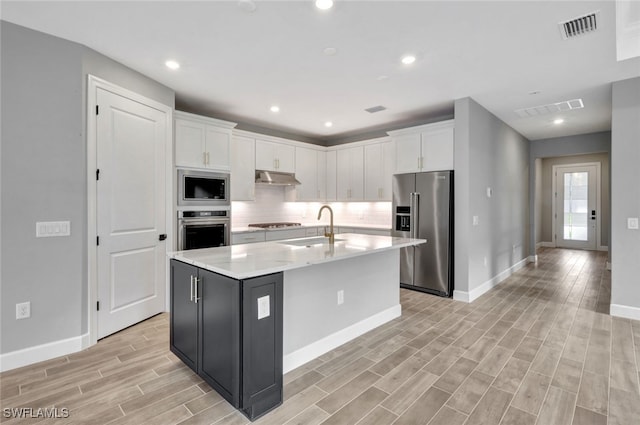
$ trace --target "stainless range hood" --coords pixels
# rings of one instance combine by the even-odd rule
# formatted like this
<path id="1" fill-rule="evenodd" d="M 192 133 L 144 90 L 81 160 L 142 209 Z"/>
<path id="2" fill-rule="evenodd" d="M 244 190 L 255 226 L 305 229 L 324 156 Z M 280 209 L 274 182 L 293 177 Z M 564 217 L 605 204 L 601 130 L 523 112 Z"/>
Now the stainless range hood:
<path id="1" fill-rule="evenodd" d="M 292 186 L 302 184 L 295 178 L 295 174 L 291 173 L 286 173 L 270 171 L 256 170 L 255 173 L 255 184 L 263 184 L 277 186 Z"/>

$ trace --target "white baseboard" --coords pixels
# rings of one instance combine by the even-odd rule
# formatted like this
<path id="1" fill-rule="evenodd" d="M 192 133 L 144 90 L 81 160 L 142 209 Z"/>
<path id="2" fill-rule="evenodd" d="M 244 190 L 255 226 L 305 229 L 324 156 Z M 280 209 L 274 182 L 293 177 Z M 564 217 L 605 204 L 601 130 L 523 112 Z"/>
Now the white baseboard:
<path id="1" fill-rule="evenodd" d="M 631 319 L 636 320 L 640 320 L 640 308 L 636 307 L 629 306 L 616 304 L 610 304 L 610 315 L 613 316 Z"/>
<path id="2" fill-rule="evenodd" d="M 11 352 L 0 355 L 0 372 L 2 372 L 32 364 L 81 351 L 89 346 L 89 332 L 83 335 L 62 340 L 52 342 Z"/>
<path id="3" fill-rule="evenodd" d="M 392 307 L 354 324 L 295 351 L 284 355 L 283 362 L 283 372 L 286 373 L 357 337 L 381 325 L 401 316 L 401 304 Z"/>
<path id="4" fill-rule="evenodd" d="M 607 270 L 611 271 L 612 269 L 612 263 L 609 261 L 607 261 L 606 264 L 606 270 Z"/>
<path id="5" fill-rule="evenodd" d="M 538 255 L 530 255 L 528 258 L 528 262 L 531 263 L 537 263 L 538 261 Z"/>
<path id="6" fill-rule="evenodd" d="M 540 243 L 536 244 L 536 248 L 542 247 L 546 247 L 555 248 L 556 246 L 557 245 L 553 242 L 538 242 Z"/>
<path id="7" fill-rule="evenodd" d="M 525 258 L 497 275 L 471 291 L 464 291 L 454 290 L 453 296 L 454 300 L 470 303 L 501 283 L 503 281 L 517 271 L 521 269 L 529 262 L 529 258 Z"/>
<path id="8" fill-rule="evenodd" d="M 609 247 L 607 246 L 598 246 L 597 250 L 600 251 L 608 251 L 609 249 Z"/>

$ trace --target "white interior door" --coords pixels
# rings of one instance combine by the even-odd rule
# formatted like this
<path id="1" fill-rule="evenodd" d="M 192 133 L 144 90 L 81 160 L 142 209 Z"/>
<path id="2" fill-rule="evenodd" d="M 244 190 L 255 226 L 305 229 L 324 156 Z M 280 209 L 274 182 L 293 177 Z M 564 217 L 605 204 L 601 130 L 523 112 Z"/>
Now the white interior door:
<path id="1" fill-rule="evenodd" d="M 560 247 L 592 250 L 596 250 L 597 214 L 597 169 L 595 165 L 587 165 L 583 166 L 556 167 L 556 246 Z"/>
<path id="2" fill-rule="evenodd" d="M 167 114 L 151 107 L 100 88 L 96 91 L 99 110 L 97 118 L 97 163 L 99 174 L 97 185 L 97 233 L 99 240 L 97 251 L 98 302 L 97 337 L 101 338 L 163 311 L 165 304 L 165 242 L 159 240 L 159 236 L 166 233 L 166 203 L 165 158 Z"/>

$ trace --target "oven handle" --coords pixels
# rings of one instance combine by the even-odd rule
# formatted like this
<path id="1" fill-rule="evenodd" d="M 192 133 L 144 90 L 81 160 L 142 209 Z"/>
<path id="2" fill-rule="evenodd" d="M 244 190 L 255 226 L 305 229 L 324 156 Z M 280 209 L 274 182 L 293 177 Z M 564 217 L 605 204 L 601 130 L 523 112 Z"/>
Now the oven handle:
<path id="1" fill-rule="evenodd" d="M 178 223 L 184 225 L 199 225 L 220 224 L 230 224 L 230 218 L 179 218 Z"/>

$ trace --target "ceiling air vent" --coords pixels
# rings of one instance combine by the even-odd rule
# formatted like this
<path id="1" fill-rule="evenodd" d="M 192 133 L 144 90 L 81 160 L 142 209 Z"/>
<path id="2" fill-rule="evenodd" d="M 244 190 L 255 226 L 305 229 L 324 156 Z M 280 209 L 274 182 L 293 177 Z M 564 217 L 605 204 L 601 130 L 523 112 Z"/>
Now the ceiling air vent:
<path id="1" fill-rule="evenodd" d="M 374 113 L 386 110 L 387 108 L 381 105 L 380 105 L 372 107 L 368 108 L 367 108 L 364 110 L 370 113 Z"/>
<path id="2" fill-rule="evenodd" d="M 582 99 L 574 99 L 565 101 L 549 104 L 515 110 L 516 114 L 522 118 L 558 112 L 584 108 L 584 105 Z"/>
<path id="3" fill-rule="evenodd" d="M 575 18 L 571 20 L 559 23 L 559 25 L 562 36 L 565 40 L 586 34 L 594 31 L 598 29 L 597 18 L 599 15 L 600 11 L 597 11 Z"/>

